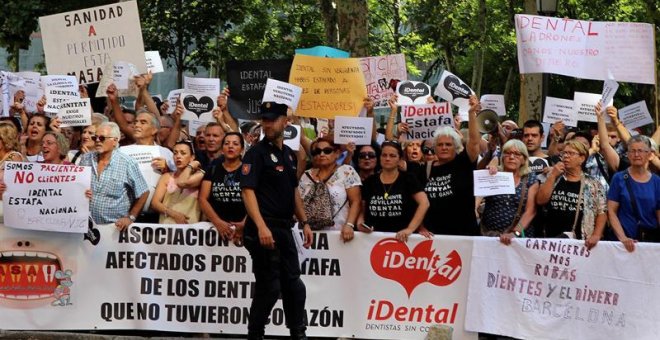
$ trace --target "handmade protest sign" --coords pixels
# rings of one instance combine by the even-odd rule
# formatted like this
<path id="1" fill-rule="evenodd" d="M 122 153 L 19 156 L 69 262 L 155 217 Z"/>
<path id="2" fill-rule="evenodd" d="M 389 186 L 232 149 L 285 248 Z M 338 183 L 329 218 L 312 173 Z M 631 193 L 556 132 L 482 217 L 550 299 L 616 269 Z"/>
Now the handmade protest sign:
<path id="1" fill-rule="evenodd" d="M 161 57 L 160 56 L 159 51 L 145 51 L 145 55 L 147 70 L 153 74 L 155 73 L 159 73 L 164 72 L 164 69 Z"/>
<path id="2" fill-rule="evenodd" d="M 602 112 L 606 112 L 606 107 L 612 103 L 613 103 L 613 98 L 618 89 L 619 85 L 615 80 L 611 79 L 606 79 L 604 83 L 602 94 L 601 103 L 609 103 L 606 105 L 602 105 Z"/>
<path id="3" fill-rule="evenodd" d="M 631 130 L 639 127 L 654 123 L 647 106 L 645 101 L 641 101 L 634 104 L 625 107 L 618 110 L 619 117 L 621 122 L 623 123 L 625 127 Z"/>
<path id="4" fill-rule="evenodd" d="M 37 72 L 25 71 L 16 73 L 14 74 L 23 79 L 23 87 L 21 88 L 25 93 L 23 104 L 28 112 L 37 112 L 37 103 L 45 93 L 41 87 L 41 74 Z M 10 98 L 13 98 L 13 95 L 10 87 Z"/>
<path id="5" fill-rule="evenodd" d="M 405 105 L 414 105 L 427 104 L 428 99 L 431 95 L 431 89 L 429 85 L 422 82 L 414 81 L 404 81 L 398 83 L 395 92 L 398 96 L 397 104 L 400 106 Z"/>
<path id="6" fill-rule="evenodd" d="M 188 91 L 185 92 L 199 93 L 203 93 L 208 94 L 214 96 L 214 100 L 221 92 L 220 80 L 217 78 L 199 78 L 185 77 L 184 75 L 184 89 Z"/>
<path id="7" fill-rule="evenodd" d="M 54 114 L 57 114 L 62 103 L 79 98 L 80 96 L 78 89 L 78 82 L 75 76 L 61 76 L 53 75 L 51 76 L 42 76 L 41 78 L 42 86 L 44 90 L 46 98 L 46 105 L 43 111 Z"/>
<path id="8" fill-rule="evenodd" d="M 488 109 L 492 110 L 497 113 L 498 116 L 506 116 L 506 109 L 505 104 L 504 95 L 490 94 L 486 94 L 481 96 L 480 101 L 482 109 Z"/>
<path id="9" fill-rule="evenodd" d="M 366 88 L 362 71 L 359 65 L 359 59 L 353 58 L 340 59 L 316 57 L 297 54 L 294 59 L 289 78 L 289 83 L 302 87 L 303 91 L 296 114 L 298 116 L 306 117 L 327 118 L 332 119 L 335 115 L 352 116 L 357 116 L 362 108 L 366 93 Z"/>
<path id="10" fill-rule="evenodd" d="M 148 211 L 156 187 L 160 178 L 161 173 L 153 168 L 151 164 L 154 158 L 161 157 L 161 152 L 159 146 L 153 145 L 138 145 L 134 144 L 134 145 L 123 146 L 119 148 L 120 151 L 134 159 L 138 164 L 139 169 L 147 184 L 150 192 L 147 201 L 142 211 Z"/>
<path id="11" fill-rule="evenodd" d="M 491 175 L 488 170 L 473 170 L 474 188 L 474 196 L 478 197 L 482 197 L 505 194 L 510 195 L 515 194 L 515 185 L 513 175 L 513 173 L 509 172 L 500 171 L 495 174 Z"/>
<path id="12" fill-rule="evenodd" d="M 519 14 L 515 16 L 515 22 L 520 73 L 553 73 L 587 79 L 606 80 L 609 72 L 618 81 L 648 84 L 655 84 L 655 50 L 654 25 L 642 23 L 622 22 L 599 22 Z"/>
<path id="13" fill-rule="evenodd" d="M 546 100 L 543 117 L 543 122 L 550 123 L 554 123 L 558 121 L 563 121 L 566 126 L 577 127 L 577 118 L 574 106 L 574 102 L 570 100 L 563 99 L 551 97 L 546 97 Z"/>
<path id="14" fill-rule="evenodd" d="M 176 89 L 170 91 L 167 98 L 168 104 L 169 104 L 167 114 L 171 114 L 175 111 L 177 103 L 179 99 L 181 94 L 186 90 L 183 89 Z"/>
<path id="15" fill-rule="evenodd" d="M 105 65 L 114 61 L 124 61 L 134 64 L 141 73 L 146 72 L 146 65 L 142 35 L 137 5 L 136 1 L 126 1 L 102 6 L 52 15 L 39 18 L 40 30 L 43 42 L 46 65 L 49 74 L 66 74 L 75 76 L 80 84 L 99 82 L 104 73 Z"/>
<path id="16" fill-rule="evenodd" d="M 91 167 L 39 163 L 7 162 L 5 166 L 4 179 L 7 189 L 3 196 L 4 223 L 8 226 L 16 228 L 77 233 L 86 232 L 88 227 L 87 223 L 89 216 L 89 200 L 85 195 L 85 191 L 91 188 Z"/>
<path id="17" fill-rule="evenodd" d="M 302 91 L 302 88 L 288 83 L 272 79 L 268 79 L 266 85 L 262 102 L 274 102 L 286 105 L 291 108 L 293 112 L 295 112 L 299 102 Z"/>
<path id="18" fill-rule="evenodd" d="M 233 116 L 243 119 L 253 120 L 258 119 L 258 115 L 267 79 L 275 79 L 281 81 L 289 81 L 289 76 L 292 60 L 287 58 L 286 60 L 263 60 L 241 61 L 230 61 L 226 63 L 227 75 L 227 84 L 231 94 L 228 99 L 228 107 Z"/>
<path id="19" fill-rule="evenodd" d="M 113 63 L 109 63 L 105 65 L 104 72 L 107 76 L 101 78 L 95 94 L 96 97 L 107 97 L 107 88 L 113 83 L 117 88 L 118 96 L 123 97 L 131 96 L 133 97 L 137 97 L 139 90 L 135 82 L 135 77 L 140 75 L 136 67 L 132 64 L 120 61 Z"/>
<path id="20" fill-rule="evenodd" d="M 384 108 L 389 107 L 387 103 L 390 97 L 394 94 L 399 82 L 407 80 L 406 62 L 404 54 L 389 55 L 360 58 L 360 65 L 364 74 L 365 81 L 367 88 L 367 95 L 373 100 L 375 108 Z"/>
<path id="21" fill-rule="evenodd" d="M 434 137 L 434 133 L 437 128 L 441 126 L 451 126 L 453 123 L 451 108 L 448 102 L 437 103 L 421 105 L 417 105 L 403 106 L 400 113 L 401 117 L 401 121 L 408 125 L 408 130 L 403 136 L 408 140 L 430 139 Z"/>
<path id="22" fill-rule="evenodd" d="M 373 126 L 373 117 L 354 117 L 336 116 L 335 118 L 334 137 L 335 144 L 347 144 L 351 142 L 355 143 L 357 145 L 367 145 L 371 143 L 371 139 Z"/>
<path id="23" fill-rule="evenodd" d="M 574 92 L 574 106 L 576 113 L 577 121 L 597 122 L 597 118 L 595 114 L 595 107 L 597 103 L 601 100 L 602 96 L 598 94 L 579 92 Z M 605 106 L 612 105 L 611 101 Z"/>
<path id="24" fill-rule="evenodd" d="M 454 105 L 459 106 L 459 111 L 466 115 L 469 109 L 469 98 L 475 92 L 459 78 L 451 72 L 445 70 L 442 74 L 435 90 L 434 94 Z"/>
<path id="25" fill-rule="evenodd" d="M 89 98 L 82 98 L 80 99 L 72 100 L 62 103 L 57 116 L 61 122 L 59 127 L 80 126 L 87 126 L 92 124 L 91 115 L 92 110 L 90 100 Z"/>
<path id="26" fill-rule="evenodd" d="M 326 46 L 317 46 L 310 48 L 303 48 L 295 50 L 295 54 L 307 55 L 311 56 L 331 58 L 349 58 L 350 54 L 349 52 L 334 48 Z"/>
<path id="27" fill-rule="evenodd" d="M 209 122 L 215 122 L 212 111 L 217 107 L 213 94 L 194 93 L 182 92 L 181 97 L 182 104 L 184 108 L 184 112 L 181 119 L 186 120 L 197 120 Z"/>

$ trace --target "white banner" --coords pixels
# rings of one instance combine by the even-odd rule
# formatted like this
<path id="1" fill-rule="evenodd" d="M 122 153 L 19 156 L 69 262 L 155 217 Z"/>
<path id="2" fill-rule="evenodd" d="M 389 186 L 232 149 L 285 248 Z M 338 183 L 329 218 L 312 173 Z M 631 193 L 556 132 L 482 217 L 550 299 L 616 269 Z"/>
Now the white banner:
<path id="1" fill-rule="evenodd" d="M 246 334 L 248 317 L 254 283 L 250 257 L 246 250 L 220 240 L 214 228 L 208 223 L 175 226 L 134 224 L 123 234 L 110 225 L 98 226 L 87 233 L 84 238 L 43 232 L 28 232 L 0 227 L 0 252 L 14 252 L 5 262 L 16 276 L 0 275 L 0 304 L 3 308 L 0 329 L 148 329 L 200 333 Z M 382 233 L 359 234 L 349 243 L 341 242 L 338 232 L 316 232 L 309 259 L 302 264 L 302 278 L 307 288 L 306 317 L 309 336 L 350 337 L 369 339 L 424 339 L 431 324 L 442 323 L 452 327 L 454 339 L 477 339 L 476 333 L 465 332 L 463 327 L 473 239 L 465 237 L 445 237 L 428 240 L 417 235 L 410 238 L 407 244 L 399 242 Z M 271 322 L 265 330 L 268 335 L 288 335 L 280 300 L 271 314 Z M 27 265 L 24 253 L 19 252 L 26 241 L 31 243 L 30 250 L 37 254 L 38 266 Z M 38 289 L 39 297 L 31 292 Z"/>
<path id="2" fill-rule="evenodd" d="M 371 141 L 373 126 L 373 117 L 355 117 L 335 116 L 334 141 L 337 144 L 347 144 L 351 142 L 355 143 L 357 145 L 369 145 Z"/>
<path id="3" fill-rule="evenodd" d="M 7 162 L 4 173 L 4 182 L 7 188 L 3 196 L 4 223 L 8 226 L 23 229 L 42 230 L 75 233 L 81 233 L 87 231 L 87 223 L 89 216 L 89 200 L 85 195 L 85 191 L 91 188 L 91 167 L 38 163 Z"/>
<path id="4" fill-rule="evenodd" d="M 146 65 L 142 35 L 137 5 L 136 1 L 128 1 L 119 3 L 52 15 L 39 18 L 40 30 L 42 35 L 46 66 L 49 74 L 67 74 L 75 76 L 81 84 L 99 82 L 104 73 L 105 65 L 114 61 L 125 61 L 134 64 L 140 72 L 146 72 Z"/>
<path id="5" fill-rule="evenodd" d="M 360 58 L 360 65 L 364 74 L 365 81 L 367 88 L 367 94 L 374 102 L 374 108 L 387 108 L 389 99 L 395 92 L 397 84 L 408 79 L 407 74 L 405 56 L 404 54 L 389 55 Z"/>
<path id="6" fill-rule="evenodd" d="M 453 118 L 449 102 L 436 103 L 421 105 L 417 105 L 403 106 L 400 111 L 401 121 L 408 125 L 408 132 L 403 135 L 407 140 L 425 140 L 433 138 L 435 130 L 441 126 L 451 126 L 453 123 Z"/>
<path id="7" fill-rule="evenodd" d="M 628 253 L 620 242 L 600 242 L 591 250 L 587 250 L 583 241 L 563 239 L 515 239 L 509 247 L 492 238 L 475 238 L 469 289 L 466 328 L 470 330 L 527 339 L 656 339 L 660 331 L 660 305 L 654 302 L 660 301 L 660 268 L 657 264 L 660 246 L 649 243 L 638 243 L 634 253 Z"/>
<path id="8" fill-rule="evenodd" d="M 623 22 L 599 22 L 519 14 L 515 16 L 518 56 L 520 73 L 552 73 L 586 79 L 607 80 L 609 72 L 617 81 L 650 84 L 655 84 L 655 51 L 654 24 Z"/>
<path id="9" fill-rule="evenodd" d="M 80 94 L 78 88 L 78 83 L 75 76 L 60 76 L 56 75 L 50 76 L 41 76 L 42 86 L 44 89 L 46 100 L 45 112 L 56 114 L 58 113 L 62 103 L 72 100 L 80 99 Z"/>
<path id="10" fill-rule="evenodd" d="M 292 111 L 295 112 L 299 102 L 302 91 L 301 87 L 277 80 L 268 78 L 262 99 L 262 102 L 273 102 L 286 105 L 291 108 Z"/>
<path id="11" fill-rule="evenodd" d="M 91 115 L 92 110 L 90 100 L 89 98 L 84 98 L 82 99 L 74 100 L 62 103 L 57 116 L 61 121 L 60 127 L 79 126 L 87 126 L 92 124 Z"/>

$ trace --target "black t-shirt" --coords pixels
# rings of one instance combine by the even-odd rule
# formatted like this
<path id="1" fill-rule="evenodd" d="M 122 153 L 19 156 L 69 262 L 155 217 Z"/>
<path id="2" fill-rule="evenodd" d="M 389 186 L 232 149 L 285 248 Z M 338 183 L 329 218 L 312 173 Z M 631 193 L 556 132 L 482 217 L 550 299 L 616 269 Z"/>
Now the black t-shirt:
<path id="1" fill-rule="evenodd" d="M 400 172 L 396 180 L 391 184 L 385 185 L 381 182 L 379 174 L 375 174 L 366 179 L 363 184 L 362 191 L 362 198 L 366 204 L 365 219 L 365 223 L 374 228 L 375 231 L 390 232 L 397 232 L 407 227 L 414 215 L 417 208 L 417 204 L 413 196 L 417 193 L 423 191 L 422 186 L 414 176 L 407 172 Z"/>
<path id="2" fill-rule="evenodd" d="M 566 231 L 572 231 L 575 219 L 576 210 L 579 199 L 580 185 L 580 181 L 570 182 L 561 177 L 558 181 L 553 191 L 549 203 L 545 206 L 547 207 L 546 224 L 546 237 L 554 238 L 555 237 L 565 237 L 560 234 Z M 576 224 L 575 232 L 577 239 L 581 239 L 581 230 L 582 208 Z"/>
<path id="3" fill-rule="evenodd" d="M 296 173 L 296 154 L 285 144 L 281 150 L 265 138 L 249 149 L 243 158 L 243 164 L 241 168 L 240 188 L 250 188 L 254 190 L 262 217 L 267 218 L 292 219 L 294 214 L 295 202 L 294 194 L 298 184 Z"/>
<path id="4" fill-rule="evenodd" d="M 474 236 L 480 234 L 477 225 L 475 211 L 475 198 L 473 194 L 473 172 L 476 168 L 476 162 L 471 162 L 465 149 L 454 160 L 439 166 L 433 166 L 428 180 L 425 187 L 430 203 L 430 207 L 425 217 L 425 227 L 435 234 Z"/>
<path id="5" fill-rule="evenodd" d="M 204 176 L 204 181 L 211 181 L 211 189 L 209 194 L 208 201 L 220 218 L 225 221 L 236 222 L 242 221 L 246 215 L 246 211 L 241 197 L 240 178 L 241 167 L 233 171 L 228 172 L 221 163 L 211 168 Z"/>

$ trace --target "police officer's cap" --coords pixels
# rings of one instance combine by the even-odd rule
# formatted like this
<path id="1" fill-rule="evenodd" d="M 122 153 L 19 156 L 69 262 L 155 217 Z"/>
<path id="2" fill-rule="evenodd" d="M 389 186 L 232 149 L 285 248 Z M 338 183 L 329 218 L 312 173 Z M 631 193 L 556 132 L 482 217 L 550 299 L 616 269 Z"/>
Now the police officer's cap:
<path id="1" fill-rule="evenodd" d="M 281 116 L 286 116 L 287 112 L 288 106 L 284 104 L 280 104 L 273 102 L 265 102 L 261 104 L 260 111 L 260 115 L 262 119 L 270 120 L 274 120 Z"/>

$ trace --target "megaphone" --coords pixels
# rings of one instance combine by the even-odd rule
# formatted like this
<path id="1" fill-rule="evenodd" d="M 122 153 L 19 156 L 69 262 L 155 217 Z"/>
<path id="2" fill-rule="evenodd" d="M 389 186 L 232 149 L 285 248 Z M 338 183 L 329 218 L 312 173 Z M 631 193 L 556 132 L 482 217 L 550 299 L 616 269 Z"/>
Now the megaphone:
<path id="1" fill-rule="evenodd" d="M 496 112 L 490 109 L 486 109 L 479 112 L 476 118 L 477 120 L 477 124 L 478 128 L 481 133 L 492 133 L 497 131 L 499 118 Z"/>

